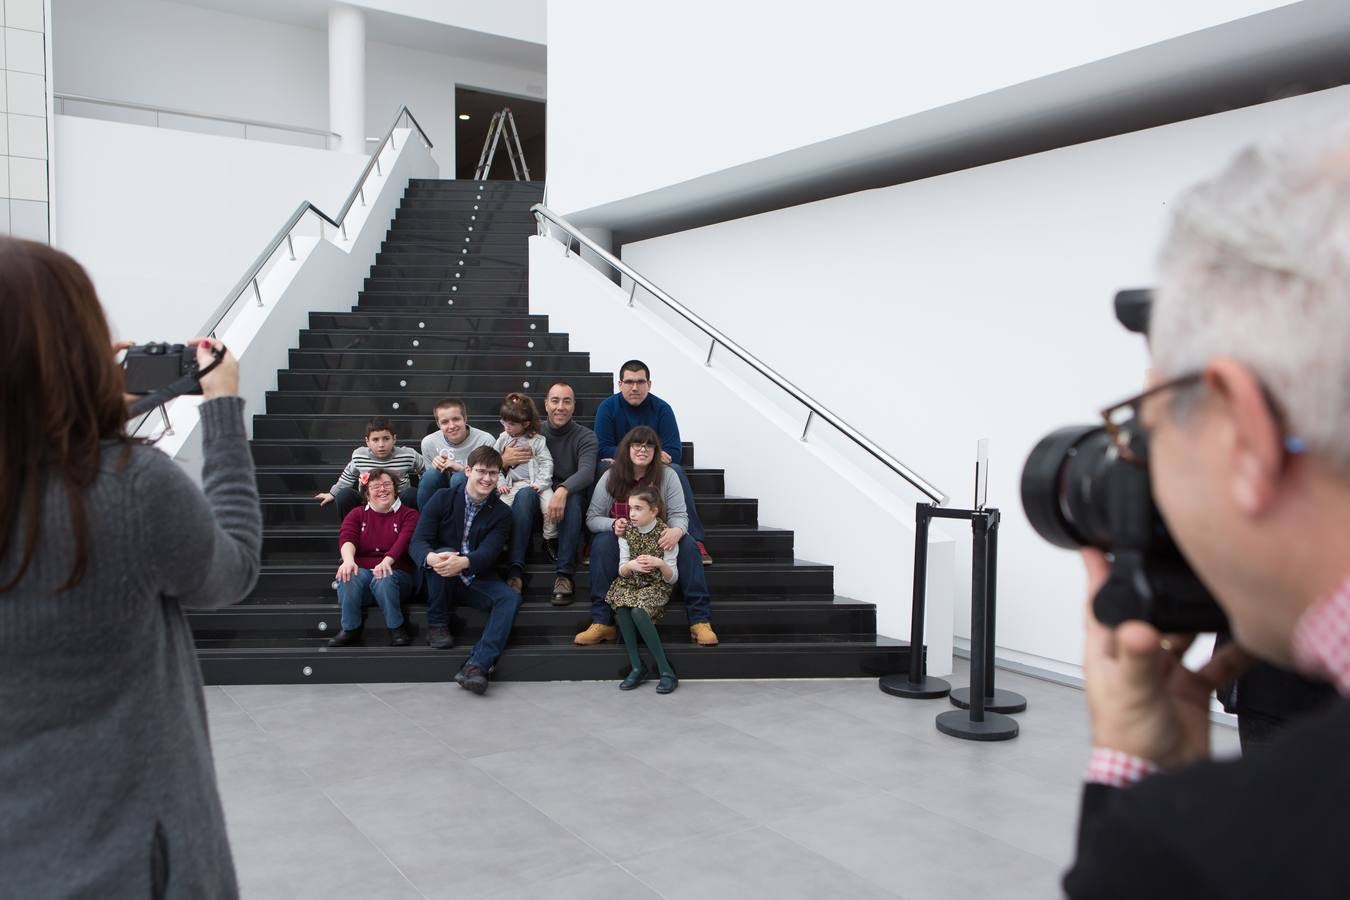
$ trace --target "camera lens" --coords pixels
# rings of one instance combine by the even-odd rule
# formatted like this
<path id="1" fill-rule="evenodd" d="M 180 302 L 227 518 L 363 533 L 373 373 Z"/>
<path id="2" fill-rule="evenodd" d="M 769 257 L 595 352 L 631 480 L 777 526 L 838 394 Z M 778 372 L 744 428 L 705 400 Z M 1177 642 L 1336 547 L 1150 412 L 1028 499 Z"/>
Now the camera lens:
<path id="1" fill-rule="evenodd" d="M 1109 507 L 1108 491 L 1113 467 L 1119 464 L 1111 448 L 1111 438 L 1101 426 L 1081 425 L 1061 428 L 1044 437 L 1028 456 L 1022 476 L 1021 491 L 1024 509 L 1031 524 L 1038 534 L 1051 543 L 1068 550 L 1090 545 L 1109 550 L 1112 540 L 1112 531 L 1105 512 Z"/>

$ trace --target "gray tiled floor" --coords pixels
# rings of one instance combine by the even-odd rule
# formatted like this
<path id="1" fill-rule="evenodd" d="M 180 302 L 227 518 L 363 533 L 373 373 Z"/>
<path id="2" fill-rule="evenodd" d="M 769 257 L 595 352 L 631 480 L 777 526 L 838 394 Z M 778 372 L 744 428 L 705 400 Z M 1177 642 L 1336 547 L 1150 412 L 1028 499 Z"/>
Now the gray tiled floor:
<path id="1" fill-rule="evenodd" d="M 668 698 L 646 689 L 621 695 L 612 683 L 495 684 L 481 700 L 450 684 L 251 686 L 207 689 L 218 773 L 242 889 L 249 898 L 617 898 L 900 897 L 904 898 L 1053 897 L 1071 850 L 1078 788 L 1088 737 L 1081 694 L 1076 690 L 1001 672 L 998 683 L 1030 698 L 1019 738 L 1003 744 L 967 743 L 943 736 L 932 725 L 946 701 L 908 702 L 882 695 L 873 680 L 685 682 Z M 1219 752 L 1236 752 L 1233 730 L 1215 727 Z"/>

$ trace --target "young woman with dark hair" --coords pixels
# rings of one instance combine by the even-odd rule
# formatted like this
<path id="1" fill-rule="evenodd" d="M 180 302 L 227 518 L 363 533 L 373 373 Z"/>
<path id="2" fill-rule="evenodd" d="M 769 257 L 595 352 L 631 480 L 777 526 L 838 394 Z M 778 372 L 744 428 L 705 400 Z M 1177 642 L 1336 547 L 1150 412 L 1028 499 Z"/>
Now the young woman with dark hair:
<path id="1" fill-rule="evenodd" d="M 76 261 L 46 245 L 4 238 L 0 240 L 0 472 L 0 680 L 0 783 L 3 787 L 0 844 L 5 882 L 28 896 L 234 897 L 237 887 L 212 763 L 201 677 L 184 608 L 221 606 L 239 601 L 252 589 L 260 564 L 261 519 L 234 358 L 226 351 L 219 365 L 201 379 L 202 485 L 199 489 L 168 455 L 127 436 L 123 373 L 113 360 L 110 333 L 91 281 Z M 206 366 L 221 343 L 197 338 L 199 364 Z"/>

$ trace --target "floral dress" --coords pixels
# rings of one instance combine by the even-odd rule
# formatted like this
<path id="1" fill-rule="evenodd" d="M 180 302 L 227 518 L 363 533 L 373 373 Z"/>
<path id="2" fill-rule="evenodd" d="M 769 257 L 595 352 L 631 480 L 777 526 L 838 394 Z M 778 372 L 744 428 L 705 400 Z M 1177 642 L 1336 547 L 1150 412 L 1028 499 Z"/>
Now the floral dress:
<path id="1" fill-rule="evenodd" d="M 647 612 L 653 622 L 659 622 L 672 592 L 673 585 L 666 583 L 658 569 L 647 573 L 636 572 L 630 575 L 617 577 L 611 584 L 606 596 L 607 601 L 611 607 L 640 608 Z M 650 555 L 663 558 L 665 553 L 658 543 L 660 536 L 667 526 L 659 519 L 646 535 L 630 526 L 622 538 L 628 542 L 630 550 L 630 560 L 643 555 Z"/>

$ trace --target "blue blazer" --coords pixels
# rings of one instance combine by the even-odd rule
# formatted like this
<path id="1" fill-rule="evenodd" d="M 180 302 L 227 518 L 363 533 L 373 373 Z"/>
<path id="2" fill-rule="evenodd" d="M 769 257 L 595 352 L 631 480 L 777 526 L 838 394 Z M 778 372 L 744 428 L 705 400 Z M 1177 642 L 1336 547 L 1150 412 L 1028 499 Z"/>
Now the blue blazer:
<path id="1" fill-rule="evenodd" d="M 409 548 L 414 561 L 420 567 L 424 567 L 427 555 L 442 548 L 460 549 L 463 544 L 463 528 L 466 509 L 465 489 L 453 490 L 446 488 L 437 491 L 422 510 Z M 509 538 L 511 523 L 510 510 L 494 490 L 474 519 L 469 536 L 469 573 L 480 578 L 499 579 L 496 564 Z"/>

